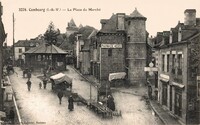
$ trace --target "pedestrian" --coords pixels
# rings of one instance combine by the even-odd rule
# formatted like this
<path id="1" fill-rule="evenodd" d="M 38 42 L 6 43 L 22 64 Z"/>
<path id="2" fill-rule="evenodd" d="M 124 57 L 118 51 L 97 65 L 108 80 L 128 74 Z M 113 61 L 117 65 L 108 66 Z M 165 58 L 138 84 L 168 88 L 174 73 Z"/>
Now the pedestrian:
<path id="1" fill-rule="evenodd" d="M 59 99 L 59 103 L 61 104 L 63 95 L 62 89 L 61 91 L 60 89 L 57 95 Z"/>
<path id="2" fill-rule="evenodd" d="M 27 84 L 26 82 L 28 89 L 29 92 L 31 88 L 31 84 L 32 84 L 29 78 L 27 82 Z"/>
<path id="3" fill-rule="evenodd" d="M 71 112 L 74 108 L 74 103 L 73 105 L 74 102 L 74 100 L 71 94 L 68 100 L 68 108 Z"/>
<path id="4" fill-rule="evenodd" d="M 152 98 L 152 89 L 151 85 L 148 85 L 148 94 L 150 101 Z"/>
<path id="5" fill-rule="evenodd" d="M 28 71 L 27 76 L 27 77 L 30 81 L 31 75 L 31 71 Z"/>
<path id="6" fill-rule="evenodd" d="M 39 86 L 40 90 L 42 87 L 42 83 L 40 81 Z"/>
<path id="7" fill-rule="evenodd" d="M 113 111 L 115 111 L 115 107 L 114 98 L 110 95 L 109 94 L 107 101 L 107 107 Z"/>
<path id="8" fill-rule="evenodd" d="M 45 77 L 43 80 L 43 86 L 45 90 L 46 88 L 47 82 L 47 78 Z"/>
<path id="9" fill-rule="evenodd" d="M 9 118 L 12 124 L 13 124 L 15 119 L 15 115 L 14 108 L 12 106 L 9 113 Z"/>

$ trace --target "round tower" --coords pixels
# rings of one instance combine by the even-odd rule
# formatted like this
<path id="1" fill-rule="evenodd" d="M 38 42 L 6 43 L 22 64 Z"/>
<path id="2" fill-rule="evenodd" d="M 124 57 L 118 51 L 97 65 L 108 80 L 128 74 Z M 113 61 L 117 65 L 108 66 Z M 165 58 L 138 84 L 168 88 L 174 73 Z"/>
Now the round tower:
<path id="1" fill-rule="evenodd" d="M 146 45 L 146 39 L 147 41 L 146 32 L 146 20 L 147 18 L 140 14 L 136 8 L 126 19 L 127 38 L 126 49 L 126 63 L 128 80 L 130 84 L 135 85 L 141 85 L 145 83 L 146 81 L 146 74 L 144 70 L 144 68 L 146 65 L 147 52 Z"/>

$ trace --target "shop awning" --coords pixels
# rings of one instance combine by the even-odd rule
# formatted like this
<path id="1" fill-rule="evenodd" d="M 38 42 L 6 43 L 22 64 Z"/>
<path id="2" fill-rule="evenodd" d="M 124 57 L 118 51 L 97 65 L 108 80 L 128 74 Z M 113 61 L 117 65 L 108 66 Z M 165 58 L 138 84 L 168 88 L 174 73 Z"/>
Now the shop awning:
<path id="1" fill-rule="evenodd" d="M 126 73 L 124 72 L 119 72 L 117 73 L 110 73 L 109 76 L 109 81 L 111 81 L 117 79 L 125 79 Z"/>
<path id="2" fill-rule="evenodd" d="M 2 117 L 6 117 L 6 113 L 2 111 L 0 111 L 0 119 Z"/>
<path id="3" fill-rule="evenodd" d="M 160 80 L 165 82 L 169 82 L 169 79 L 163 78 L 164 77 L 159 77 Z"/>
<path id="4" fill-rule="evenodd" d="M 172 82 L 172 85 L 180 88 L 184 88 L 185 86 L 182 84 L 174 82 Z"/>
<path id="5" fill-rule="evenodd" d="M 72 79 L 70 78 L 66 75 L 62 73 L 58 73 L 58 74 L 51 76 L 50 79 L 54 80 L 55 84 L 58 84 L 65 81 L 69 83 L 72 83 Z"/>
<path id="6" fill-rule="evenodd" d="M 169 76 L 164 74 L 160 74 L 159 80 L 160 78 L 160 80 L 165 82 L 169 82 Z"/>

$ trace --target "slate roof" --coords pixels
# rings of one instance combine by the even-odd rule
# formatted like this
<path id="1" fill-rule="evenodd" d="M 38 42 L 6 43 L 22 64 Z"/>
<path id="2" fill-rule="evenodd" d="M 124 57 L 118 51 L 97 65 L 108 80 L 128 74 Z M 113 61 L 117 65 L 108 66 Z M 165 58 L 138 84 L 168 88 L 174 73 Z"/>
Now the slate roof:
<path id="1" fill-rule="evenodd" d="M 146 18 L 141 14 L 139 13 L 137 9 L 135 9 L 130 15 L 130 17 L 137 17 Z"/>
<path id="2" fill-rule="evenodd" d="M 97 34 L 98 31 L 95 29 L 95 31 L 94 29 L 90 35 L 89 35 L 87 39 L 89 39 Z"/>
<path id="3" fill-rule="evenodd" d="M 102 28 L 99 32 L 104 33 L 117 33 L 117 15 L 115 14 L 113 14 L 110 19 L 106 21 L 106 22 Z"/>
<path id="4" fill-rule="evenodd" d="M 38 44 L 41 44 L 45 41 L 39 40 L 20 40 L 13 45 L 16 47 L 35 47 L 37 43 Z"/>
<path id="5" fill-rule="evenodd" d="M 35 47 L 23 53 L 26 54 L 52 54 L 50 53 L 55 54 L 67 54 L 67 52 L 66 52 L 60 48 L 54 45 L 43 44 L 37 47 Z"/>

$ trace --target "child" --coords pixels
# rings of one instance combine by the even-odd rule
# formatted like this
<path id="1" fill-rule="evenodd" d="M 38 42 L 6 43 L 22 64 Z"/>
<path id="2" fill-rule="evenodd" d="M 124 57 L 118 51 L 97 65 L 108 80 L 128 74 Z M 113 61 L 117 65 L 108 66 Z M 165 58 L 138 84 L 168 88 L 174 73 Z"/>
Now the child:
<path id="1" fill-rule="evenodd" d="M 40 81 L 39 86 L 40 90 L 42 87 L 42 83 Z"/>

